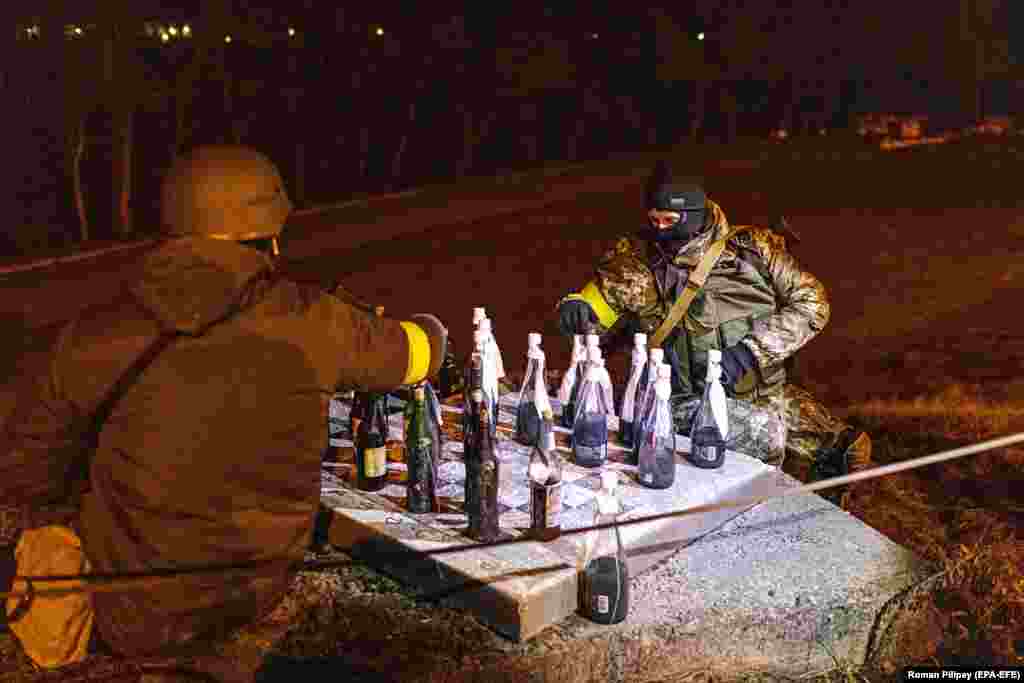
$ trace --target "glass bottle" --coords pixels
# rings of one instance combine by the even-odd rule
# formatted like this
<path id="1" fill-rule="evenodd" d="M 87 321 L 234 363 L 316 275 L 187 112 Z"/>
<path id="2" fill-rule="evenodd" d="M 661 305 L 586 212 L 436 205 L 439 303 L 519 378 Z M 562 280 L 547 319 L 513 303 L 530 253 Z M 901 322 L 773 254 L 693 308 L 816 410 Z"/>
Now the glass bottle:
<path id="1" fill-rule="evenodd" d="M 470 447 L 465 453 L 467 489 L 471 486 L 476 492 L 472 504 L 467 500 L 468 533 L 472 538 L 484 542 L 496 541 L 500 536 L 499 521 L 500 514 L 497 497 L 499 484 L 499 465 L 489 409 L 482 390 L 475 388 L 470 392 L 476 418 Z"/>
<path id="2" fill-rule="evenodd" d="M 603 386 L 607 373 L 603 366 L 600 348 L 592 347 L 588 351 L 588 367 L 586 376 L 581 387 L 573 426 L 572 443 L 576 464 L 585 467 L 599 467 L 607 461 L 608 443 L 609 387 Z"/>
<path id="3" fill-rule="evenodd" d="M 458 392 L 460 389 L 460 383 L 455 359 L 456 357 L 456 351 L 453 343 L 450 338 L 447 343 L 447 351 L 438 373 L 438 388 L 437 393 L 441 399 L 446 399 Z"/>
<path id="4" fill-rule="evenodd" d="M 489 404 L 489 413 L 496 428 L 497 424 L 498 403 L 500 399 L 499 379 L 503 376 L 500 365 L 500 352 L 494 339 L 491 326 L 490 318 L 484 318 L 480 321 L 478 329 L 483 334 L 483 387 L 485 399 Z"/>
<path id="5" fill-rule="evenodd" d="M 648 488 L 663 489 L 671 487 L 674 482 L 676 462 L 675 453 L 676 448 L 674 424 L 669 399 L 671 392 L 671 366 L 662 363 L 658 368 L 658 378 L 655 385 L 653 403 L 640 428 L 637 439 L 638 455 L 638 478 L 640 483 Z"/>
<path id="6" fill-rule="evenodd" d="M 553 415 L 549 409 L 544 413 L 542 423 L 542 440 L 535 445 L 531 454 L 528 470 L 531 521 L 530 536 L 539 541 L 551 541 L 561 536 L 561 516 L 562 504 L 561 497 L 562 461 L 556 449 L 555 443 Z"/>
<path id="7" fill-rule="evenodd" d="M 653 393 L 658 374 L 658 367 L 663 364 L 664 352 L 662 348 L 653 348 L 648 351 L 648 360 L 639 383 L 634 408 L 634 425 L 642 423 L 653 398 Z M 632 459 L 630 464 L 636 465 L 638 461 L 638 449 L 634 439 L 633 449 L 631 455 Z"/>
<path id="8" fill-rule="evenodd" d="M 475 330 L 473 334 L 474 346 L 464 365 L 464 374 L 463 383 L 464 387 L 463 398 L 463 433 L 467 434 L 471 431 L 475 418 L 473 412 L 474 408 L 470 396 L 472 389 L 478 387 L 487 394 L 484 384 L 484 373 L 485 333 L 480 330 Z M 475 363 L 475 358 L 479 358 L 479 363 Z M 475 372 L 480 377 L 474 377 Z"/>
<path id="9" fill-rule="evenodd" d="M 413 513 L 424 513 L 437 511 L 436 489 L 438 460 L 440 456 L 440 444 L 436 442 L 437 431 L 431 429 L 431 416 L 427 406 L 426 390 L 422 383 L 413 388 L 412 399 L 406 406 L 405 415 L 405 431 L 406 461 L 408 474 L 407 487 L 407 509 Z"/>
<path id="10" fill-rule="evenodd" d="M 570 364 L 562 379 L 557 397 L 562 407 L 560 422 L 563 427 L 571 429 L 575 415 L 575 405 L 579 387 L 582 381 L 582 365 L 585 359 L 585 348 L 583 344 L 583 335 L 574 335 Z"/>
<path id="11" fill-rule="evenodd" d="M 464 482 L 464 504 L 467 515 L 478 509 L 479 501 L 478 462 L 470 457 L 476 440 L 479 407 L 486 402 L 483 395 L 482 381 L 483 369 L 483 356 L 482 333 L 478 329 L 474 334 L 475 349 L 465 367 L 465 386 L 463 420 L 463 450 L 466 475 Z M 478 396 L 480 400 L 473 400 Z"/>
<path id="12" fill-rule="evenodd" d="M 387 484 L 387 467 L 386 440 L 388 432 L 386 416 L 386 394 L 366 394 L 366 416 L 359 421 L 355 442 L 356 484 L 358 489 L 366 491 L 379 491 Z"/>
<path id="13" fill-rule="evenodd" d="M 620 436 L 624 447 L 633 448 L 636 400 L 643 373 L 647 365 L 647 334 L 637 332 L 634 336 L 634 344 L 631 355 L 631 371 L 623 395 L 620 410 Z"/>
<path id="14" fill-rule="evenodd" d="M 704 392 L 691 428 L 691 447 L 690 460 L 695 466 L 707 469 L 713 469 L 723 466 L 729 429 L 727 407 L 724 389 L 721 383 L 721 352 L 717 349 L 708 350 L 708 367 Z"/>
<path id="15" fill-rule="evenodd" d="M 614 624 L 623 621 L 628 613 L 630 599 L 628 566 L 619 528 L 615 527 L 594 531 L 588 540 L 591 545 L 588 549 L 587 558 L 581 578 L 581 611 L 588 619 L 601 624 Z M 602 487 L 597 496 L 596 525 L 616 522 L 621 509 L 617 495 L 617 472 L 605 470 L 602 474 Z"/>
<path id="16" fill-rule="evenodd" d="M 542 414 L 551 410 L 544 374 L 545 364 L 545 355 L 540 346 L 542 336 L 538 333 L 529 333 L 528 338 L 527 368 L 518 399 L 516 417 L 515 438 L 519 443 L 529 446 L 538 445 L 541 433 Z"/>

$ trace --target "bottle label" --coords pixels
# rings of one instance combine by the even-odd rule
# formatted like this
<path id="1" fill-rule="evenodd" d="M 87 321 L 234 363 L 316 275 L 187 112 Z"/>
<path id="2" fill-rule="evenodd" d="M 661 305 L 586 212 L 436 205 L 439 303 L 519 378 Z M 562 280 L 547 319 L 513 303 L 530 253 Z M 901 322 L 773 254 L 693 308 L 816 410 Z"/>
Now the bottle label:
<path id="1" fill-rule="evenodd" d="M 545 518 L 545 524 L 547 528 L 555 528 L 560 526 L 561 508 L 561 481 L 547 487 Z"/>
<path id="2" fill-rule="evenodd" d="M 539 484 L 531 482 L 532 495 L 531 516 L 531 524 L 534 528 L 547 529 L 559 528 L 561 521 L 561 482 L 548 485 Z"/>
<path id="3" fill-rule="evenodd" d="M 598 614 L 608 614 L 610 607 L 609 595 L 596 595 L 597 609 Z"/>
<path id="4" fill-rule="evenodd" d="M 380 477 L 386 474 L 386 447 L 369 448 L 365 449 L 364 456 L 364 465 L 365 469 L 364 476 L 368 478 Z"/>

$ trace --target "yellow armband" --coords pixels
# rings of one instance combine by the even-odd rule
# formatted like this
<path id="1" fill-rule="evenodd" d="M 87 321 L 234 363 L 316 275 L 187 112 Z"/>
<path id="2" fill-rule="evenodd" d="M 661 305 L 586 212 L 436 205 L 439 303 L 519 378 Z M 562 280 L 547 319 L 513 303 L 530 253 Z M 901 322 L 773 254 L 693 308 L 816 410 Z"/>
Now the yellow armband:
<path id="1" fill-rule="evenodd" d="M 618 319 L 619 315 L 612 309 L 600 291 L 596 282 L 590 281 L 579 294 L 579 298 L 586 302 L 594 311 L 597 316 L 600 323 L 605 329 L 610 329 Z"/>
<path id="2" fill-rule="evenodd" d="M 408 341 L 408 358 L 407 371 L 402 384 L 415 384 L 426 378 L 430 366 L 431 354 L 429 339 L 425 331 L 417 324 L 410 322 L 403 321 L 399 322 L 406 333 Z"/>

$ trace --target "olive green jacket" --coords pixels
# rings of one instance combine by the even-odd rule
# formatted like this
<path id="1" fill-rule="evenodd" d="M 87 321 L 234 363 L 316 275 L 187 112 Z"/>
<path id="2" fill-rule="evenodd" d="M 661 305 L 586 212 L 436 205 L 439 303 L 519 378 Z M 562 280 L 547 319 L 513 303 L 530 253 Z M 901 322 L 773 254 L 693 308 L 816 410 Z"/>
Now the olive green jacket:
<path id="1" fill-rule="evenodd" d="M 318 290 L 276 276 L 264 254 L 231 241 L 184 237 L 161 244 L 139 262 L 139 277 L 128 291 L 106 303 L 86 310 L 64 328 L 44 370 L 22 389 L 16 409 L 0 434 L 0 502 L 43 504 L 64 498 L 67 474 L 92 426 L 92 415 L 118 377 L 160 333 L 177 336 L 129 388 L 101 429 L 77 523 L 84 549 L 95 571 L 120 573 L 200 565 L 280 560 L 262 572 L 200 575 L 134 591 L 95 594 L 96 624 L 106 643 L 122 654 L 152 653 L 244 624 L 272 608 L 287 586 L 289 564 L 303 560 L 319 505 L 321 460 L 327 444 L 328 403 L 338 386 L 387 391 L 422 379 L 430 360 L 426 336 L 409 323 L 375 316 Z"/>
<path id="2" fill-rule="evenodd" d="M 765 227 L 730 225 L 720 207 L 708 199 L 709 226 L 696 237 L 667 251 L 655 244 L 632 237 L 622 237 L 598 263 L 594 279 L 578 293 L 565 298 L 582 298 L 592 307 L 601 322 L 599 332 L 606 337 L 622 331 L 640 331 L 652 334 L 662 323 L 676 298 L 681 294 L 690 271 L 695 268 L 713 241 L 726 236 L 728 244 L 699 294 L 691 304 L 686 316 L 666 342 L 673 346 L 685 371 L 674 386 L 675 393 L 694 394 L 702 392 L 708 349 L 722 349 L 740 341 L 751 350 L 757 362 L 758 370 L 736 384 L 735 395 L 752 399 L 780 390 L 786 379 L 785 361 L 825 328 L 831 312 L 826 292 L 820 281 L 802 268 L 788 251 L 785 237 Z"/>

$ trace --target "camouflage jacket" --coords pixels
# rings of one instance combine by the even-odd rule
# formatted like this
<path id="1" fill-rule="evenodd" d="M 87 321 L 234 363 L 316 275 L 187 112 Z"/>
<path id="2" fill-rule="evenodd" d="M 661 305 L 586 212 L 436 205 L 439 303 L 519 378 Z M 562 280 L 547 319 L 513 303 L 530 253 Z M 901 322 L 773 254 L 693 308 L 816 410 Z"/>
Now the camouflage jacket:
<path id="1" fill-rule="evenodd" d="M 825 327 L 831 314 L 826 292 L 820 281 L 802 268 L 788 251 L 785 237 L 771 229 L 755 226 L 731 226 L 720 207 L 709 199 L 710 227 L 691 240 L 668 248 L 632 237 L 622 237 L 598 263 L 594 279 L 579 292 L 568 297 L 586 300 L 600 319 L 600 332 L 604 338 L 623 332 L 640 331 L 652 334 L 662 323 L 676 298 L 682 293 L 689 274 L 714 240 L 727 235 L 727 246 L 681 323 L 665 343 L 678 353 L 681 378 L 673 377 L 673 393 L 699 393 L 703 388 L 708 348 L 721 349 L 741 341 L 751 350 L 758 363 L 758 376 L 746 378 L 736 386 L 736 395 L 752 398 L 781 388 L 785 380 L 785 361 Z"/>

